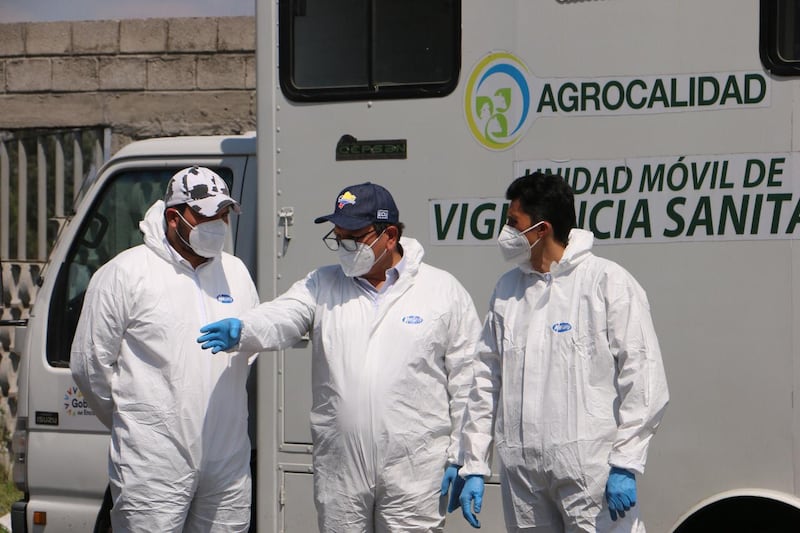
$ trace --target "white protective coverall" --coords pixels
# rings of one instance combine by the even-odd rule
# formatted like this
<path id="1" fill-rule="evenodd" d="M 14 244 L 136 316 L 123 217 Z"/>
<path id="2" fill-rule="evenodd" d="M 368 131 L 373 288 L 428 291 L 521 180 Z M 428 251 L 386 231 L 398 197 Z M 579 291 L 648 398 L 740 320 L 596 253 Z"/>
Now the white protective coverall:
<path id="1" fill-rule="evenodd" d="M 376 305 L 355 279 L 346 277 L 339 265 L 321 267 L 294 284 L 287 292 L 240 317 L 243 324 L 240 349 L 255 351 L 289 348 L 310 330 L 312 339 L 312 395 L 311 425 L 314 448 L 314 490 L 320 531 L 340 533 L 443 531 L 445 502 L 440 503 L 441 480 L 447 463 L 461 464 L 460 440 L 464 411 L 473 377 L 472 363 L 481 327 L 471 296 L 451 274 L 421 262 L 424 252 L 418 241 L 402 237 L 404 257 L 398 266 L 399 277 Z"/>
<path id="2" fill-rule="evenodd" d="M 121 253 L 98 270 L 89 283 L 71 352 L 72 375 L 96 415 L 111 431 L 109 471 L 113 498 L 112 523 L 114 532 L 234 532 L 247 531 L 250 514 L 250 444 L 247 432 L 247 401 L 246 382 L 250 365 L 246 354 L 232 353 L 209 354 L 196 341 L 202 325 L 251 309 L 260 302 L 249 272 L 238 258 L 224 253 L 194 269 L 173 250 L 165 238 L 164 201 L 158 201 L 149 209 L 140 225 L 146 243 Z"/>
<path id="3" fill-rule="evenodd" d="M 628 272 L 613 262 L 592 255 L 593 234 L 573 228 L 561 261 L 551 264 L 550 273 L 541 274 L 524 265 L 503 275 L 495 286 L 480 345 L 480 362 L 476 362 L 476 380 L 465 430 L 465 463 L 461 474 L 488 474 L 493 417 L 496 409 L 495 438 L 501 466 L 501 485 L 506 525 L 510 532 L 536 527 L 536 531 L 571 532 L 645 531 L 638 517 L 638 505 L 612 523 L 604 495 L 610 465 L 643 474 L 649 444 L 669 400 L 665 374 L 645 292 Z"/>

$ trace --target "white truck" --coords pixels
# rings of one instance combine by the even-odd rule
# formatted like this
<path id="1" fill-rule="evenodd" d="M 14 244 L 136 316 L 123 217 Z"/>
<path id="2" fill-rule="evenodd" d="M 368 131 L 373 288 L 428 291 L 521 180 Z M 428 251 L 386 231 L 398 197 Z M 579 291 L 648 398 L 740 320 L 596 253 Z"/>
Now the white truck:
<path id="1" fill-rule="evenodd" d="M 639 485 L 642 514 L 650 531 L 682 533 L 717 531 L 792 531 L 800 524 L 800 412 L 793 398 L 800 385 L 800 247 L 794 244 L 800 221 L 800 7 L 793 0 L 556 0 L 488 2 L 469 0 L 384 1 L 335 3 L 325 0 L 257 2 L 258 136 L 166 139 L 133 143 L 113 157 L 89 186 L 53 252 L 28 325 L 17 332 L 17 350 L 22 352 L 15 476 L 26 497 L 13 508 L 13 533 L 91 530 L 106 483 L 107 434 L 85 407 L 67 369 L 69 344 L 88 275 L 116 252 L 137 242 L 136 222 L 174 169 L 194 163 L 220 169 L 243 204 L 243 214 L 233 220 L 233 249 L 252 268 L 262 299 L 271 299 L 312 268 L 336 261 L 319 240 L 325 230 L 313 223 L 344 185 L 371 179 L 394 193 L 407 233 L 422 240 L 428 262 L 451 271 L 466 285 L 483 313 L 496 278 L 506 269 L 493 245 L 504 219 L 504 190 L 514 177 L 540 169 L 560 173 L 575 189 L 580 226 L 595 232 L 596 252 L 628 267 L 647 290 L 660 340 L 672 398 Z M 310 349 L 304 344 L 282 352 L 261 354 L 257 368 L 257 466 L 256 529 L 261 532 L 308 532 L 316 529 L 311 486 Z M 485 531 L 503 530 L 498 480 L 491 479 L 481 517 Z M 447 520 L 447 532 L 472 530 L 456 512 Z"/>

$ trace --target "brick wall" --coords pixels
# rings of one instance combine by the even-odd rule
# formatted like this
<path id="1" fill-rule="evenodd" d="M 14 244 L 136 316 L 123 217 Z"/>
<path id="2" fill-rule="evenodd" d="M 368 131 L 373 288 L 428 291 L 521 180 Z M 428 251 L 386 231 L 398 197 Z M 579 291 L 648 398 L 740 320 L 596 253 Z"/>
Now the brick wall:
<path id="1" fill-rule="evenodd" d="M 223 17 L 0 24 L 0 130 L 104 126 L 112 127 L 112 153 L 131 140 L 159 136 L 238 133 L 255 129 L 255 19 L 251 17 Z"/>

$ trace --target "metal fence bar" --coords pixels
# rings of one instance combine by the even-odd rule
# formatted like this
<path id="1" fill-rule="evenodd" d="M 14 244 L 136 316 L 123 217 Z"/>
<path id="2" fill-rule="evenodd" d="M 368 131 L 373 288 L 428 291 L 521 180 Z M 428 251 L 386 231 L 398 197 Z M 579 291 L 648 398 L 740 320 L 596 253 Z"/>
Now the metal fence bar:
<path id="1" fill-rule="evenodd" d="M 73 132 L 73 139 L 73 202 L 77 199 L 84 176 L 83 169 L 83 159 L 79 132 Z"/>
<path id="2" fill-rule="evenodd" d="M 27 221 L 27 181 L 27 154 L 22 140 L 17 140 L 18 160 L 18 189 L 17 238 L 17 259 L 24 260 L 27 258 L 27 241 L 26 237 Z"/>
<path id="3" fill-rule="evenodd" d="M 22 132 L 0 132 L 0 259 L 15 261 L 47 261 L 53 236 L 57 234 L 71 214 L 71 209 L 78 196 L 87 172 L 93 174 L 110 158 L 111 128 L 74 129 L 57 131 L 37 130 Z M 52 222 L 57 222 L 58 228 L 51 226 Z"/>
<path id="4" fill-rule="evenodd" d="M 106 162 L 110 159 L 111 155 L 111 151 L 112 135 L 111 128 L 105 128 L 103 132 L 103 154 L 102 163 Z"/>
<path id="5" fill-rule="evenodd" d="M 55 161 L 54 165 L 55 183 L 54 213 L 55 217 L 60 219 L 64 217 L 65 212 L 64 208 L 65 198 L 65 165 L 63 139 L 61 134 L 54 135 L 54 149 Z"/>
<path id="6" fill-rule="evenodd" d="M 5 259 L 9 257 L 10 221 L 10 168 L 8 152 L 5 141 L 0 141 L 0 259 Z"/>
<path id="7" fill-rule="evenodd" d="M 102 140 L 100 136 L 96 136 L 94 140 L 93 146 L 93 150 L 94 170 L 96 174 L 104 162 L 104 158 L 103 145 Z"/>
<path id="8" fill-rule="evenodd" d="M 47 210 L 47 171 L 48 167 L 46 158 L 43 137 L 37 138 L 37 211 L 36 215 L 37 219 L 37 260 L 42 261 L 46 261 L 48 253 L 47 224 L 48 217 Z"/>

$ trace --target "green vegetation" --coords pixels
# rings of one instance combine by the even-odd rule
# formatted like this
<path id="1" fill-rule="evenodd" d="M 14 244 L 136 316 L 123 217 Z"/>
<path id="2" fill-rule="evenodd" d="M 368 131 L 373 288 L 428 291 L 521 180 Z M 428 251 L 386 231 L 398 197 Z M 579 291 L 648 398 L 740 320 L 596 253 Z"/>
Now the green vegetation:
<path id="1" fill-rule="evenodd" d="M 18 490 L 5 472 L 4 471 L 0 477 L 0 516 L 4 516 L 10 512 L 12 504 L 23 496 L 23 493 Z M 0 524 L 0 533 L 9 533 L 11 532 Z"/>

